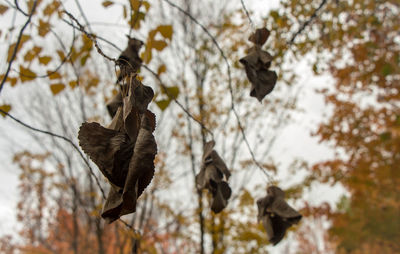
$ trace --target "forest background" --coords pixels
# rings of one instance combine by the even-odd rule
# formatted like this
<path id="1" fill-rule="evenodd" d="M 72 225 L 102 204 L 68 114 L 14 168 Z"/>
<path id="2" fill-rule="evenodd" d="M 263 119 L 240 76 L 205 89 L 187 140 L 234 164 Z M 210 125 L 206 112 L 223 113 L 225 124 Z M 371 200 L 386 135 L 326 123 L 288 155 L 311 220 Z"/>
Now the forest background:
<path id="1" fill-rule="evenodd" d="M 1 167 L 0 208 L 1 230 L 0 251 L 6 253 L 129 253 L 138 242 L 143 253 L 400 253 L 400 102 L 400 25 L 398 21 L 400 4 L 397 0 L 385 1 L 296 0 L 292 1 L 145 1 L 135 0 L 103 1 L 5 0 L 0 3 L 1 24 L 0 45 L 1 68 L 0 103 Z M 155 177 L 139 200 L 136 213 L 110 225 L 99 217 L 107 184 L 94 164 L 78 152 L 77 131 L 83 121 L 110 122 L 105 105 L 119 89 L 115 84 L 117 69 L 113 61 L 127 45 L 127 34 L 145 42 L 141 54 L 144 64 L 139 74 L 144 84 L 152 87 L 156 95 L 149 108 L 157 114 L 156 140 L 158 145 Z M 292 229 L 278 246 L 269 245 L 263 228 L 257 221 L 256 200 L 264 196 L 266 187 L 273 182 L 284 189 L 289 203 L 304 215 L 301 223 Z M 208 194 L 195 189 L 194 177 L 199 171 L 204 143 L 212 138 L 216 141 L 216 149 L 233 173 L 229 183 L 233 191 L 227 207 L 218 215 L 210 211 Z M 278 81 L 274 90 L 261 103 L 249 96 L 250 84 L 239 61 L 251 46 L 248 36 L 259 27 L 266 27 L 272 32 L 264 48 L 274 56 L 271 68 L 278 73 Z"/>

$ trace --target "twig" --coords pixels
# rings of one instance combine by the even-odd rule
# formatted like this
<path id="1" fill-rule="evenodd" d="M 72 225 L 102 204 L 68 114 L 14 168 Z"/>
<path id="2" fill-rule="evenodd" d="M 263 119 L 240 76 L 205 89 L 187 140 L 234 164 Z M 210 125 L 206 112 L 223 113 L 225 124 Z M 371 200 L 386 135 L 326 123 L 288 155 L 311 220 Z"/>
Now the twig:
<path id="1" fill-rule="evenodd" d="M 29 16 L 26 12 L 21 9 L 19 5 L 18 0 L 14 0 L 14 2 L 16 9 L 22 13 L 24 15 L 28 17 Z"/>
<path id="2" fill-rule="evenodd" d="M 72 14 L 65 10 L 63 12 L 69 16 L 78 26 L 78 29 L 86 35 L 94 44 L 96 48 L 98 53 L 102 56 L 108 60 L 114 62 L 116 65 L 116 62 L 117 60 L 106 55 L 105 55 L 99 46 L 95 35 L 86 31 L 83 26 L 79 22 Z"/>
<path id="3" fill-rule="evenodd" d="M 173 3 L 168 0 L 163 0 L 171 6 L 175 8 L 187 16 L 196 24 L 201 27 L 201 28 L 211 39 L 213 43 L 217 48 L 225 62 L 227 67 L 228 77 L 228 84 L 230 93 L 231 101 L 231 108 L 234 113 L 236 119 L 242 135 L 248 150 L 251 156 L 253 161 L 257 166 L 267 177 L 269 182 L 272 182 L 273 180 L 272 176 L 266 171 L 256 159 L 254 153 L 251 148 L 242 125 L 238 114 L 235 107 L 234 100 L 231 72 L 230 65 L 227 58 L 222 49 L 216 40 L 216 38 L 209 32 L 207 28 L 203 25 L 189 13 L 177 5 Z"/>
<path id="4" fill-rule="evenodd" d="M 106 196 L 104 191 L 101 185 L 99 180 L 95 174 L 93 170 L 88 161 L 83 154 L 79 149 L 71 140 L 66 137 L 61 135 L 55 134 L 49 131 L 39 129 L 31 126 L 27 124 L 16 118 L 7 112 L 3 111 L 5 110 L 0 109 L 0 113 L 4 114 L 23 126 L 34 131 L 42 133 L 48 135 L 58 138 L 62 139 L 68 143 L 78 152 L 80 156 L 87 166 L 88 167 L 91 174 L 95 179 L 97 184 L 101 191 L 103 198 L 106 199 Z"/>
<path id="5" fill-rule="evenodd" d="M 38 0 L 34 1 L 31 11 L 26 22 L 21 29 L 19 33 L 18 38 L 11 57 L 5 73 L 0 85 L 0 94 L 1 92 L 5 82 L 8 77 L 8 75 L 12 66 L 13 61 L 14 61 L 20 44 L 23 33 L 25 29 L 31 21 L 31 19 L 36 9 L 37 3 L 37 1 Z"/>
<path id="6" fill-rule="evenodd" d="M 293 34 L 293 35 L 287 44 L 290 46 L 293 44 L 296 37 L 311 23 L 313 19 L 317 17 L 317 14 L 320 9 L 326 4 L 327 0 L 322 0 L 322 1 L 318 7 L 315 10 L 308 20 L 303 23 L 303 24 L 295 34 Z"/>
<path id="7" fill-rule="evenodd" d="M 244 1 L 245 0 L 241 0 L 242 7 L 244 10 L 247 17 L 252 28 L 252 30 L 255 30 L 255 26 L 246 7 Z"/>
<path id="8" fill-rule="evenodd" d="M 166 86 L 162 81 L 157 73 L 156 73 L 146 65 L 142 65 L 142 67 L 151 73 L 157 79 L 164 90 L 167 94 L 169 98 L 173 99 L 173 100 L 187 115 L 188 116 L 200 125 L 201 128 L 208 132 L 211 136 L 214 141 L 214 135 L 212 131 L 208 128 L 200 121 L 193 116 L 174 96 L 170 95 Z"/>

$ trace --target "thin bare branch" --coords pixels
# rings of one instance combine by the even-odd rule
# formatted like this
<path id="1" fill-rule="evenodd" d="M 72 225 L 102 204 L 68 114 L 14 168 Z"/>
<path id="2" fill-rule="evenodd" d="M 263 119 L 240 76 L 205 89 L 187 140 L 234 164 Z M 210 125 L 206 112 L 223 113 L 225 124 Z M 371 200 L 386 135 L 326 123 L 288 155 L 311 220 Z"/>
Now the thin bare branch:
<path id="1" fill-rule="evenodd" d="M 116 64 L 117 59 L 109 57 L 110 56 L 105 55 L 98 44 L 96 37 L 97 36 L 93 34 L 86 31 L 82 24 L 70 13 L 68 11 L 64 10 L 63 12 L 69 16 L 78 26 L 78 29 L 86 35 L 94 44 L 98 53 L 102 56 L 108 60 L 113 62 Z"/>
<path id="2" fill-rule="evenodd" d="M 322 7 L 326 4 L 327 0 L 322 0 L 322 1 L 318 7 L 315 10 L 308 20 L 304 22 L 302 26 L 300 27 L 298 31 L 294 33 L 290 40 L 288 42 L 288 46 L 291 46 L 294 42 L 294 41 L 299 34 L 301 34 L 304 29 L 316 18 L 318 13 Z"/>
<path id="3" fill-rule="evenodd" d="M 228 60 L 224 52 L 216 40 L 216 39 L 208 30 L 208 29 L 189 13 L 183 9 L 179 6 L 173 3 L 168 0 L 163 0 L 170 5 L 189 17 L 194 23 L 201 27 L 201 28 L 211 39 L 213 43 L 217 48 L 221 56 L 226 64 L 228 75 L 228 83 L 231 100 L 231 109 L 233 112 L 237 121 L 238 126 L 240 130 L 244 141 L 250 154 L 252 159 L 255 164 L 266 176 L 269 183 L 273 182 L 273 178 L 261 164 L 256 160 L 255 155 L 250 145 L 246 135 L 238 113 L 235 107 L 232 82 L 231 71 L 230 65 Z"/>
<path id="4" fill-rule="evenodd" d="M 241 0 L 241 4 L 243 9 L 244 10 L 247 17 L 249 21 L 250 25 L 252 28 L 252 30 L 255 30 L 255 26 L 246 7 L 244 1 L 245 0 Z"/>
<path id="5" fill-rule="evenodd" d="M 31 126 L 27 124 L 16 118 L 7 112 L 6 112 L 1 109 L 0 108 L 0 113 L 1 113 L 9 117 L 21 125 L 31 130 L 38 132 L 58 138 L 62 139 L 68 143 L 78 152 L 80 156 L 87 166 L 91 174 L 95 179 L 97 184 L 101 191 L 103 198 L 106 199 L 106 196 L 104 191 L 101 185 L 99 180 L 95 174 L 91 166 L 88 161 L 80 150 L 77 145 L 73 143 L 74 142 L 64 136 L 56 134 L 53 133 L 48 131 L 39 129 Z"/>
<path id="6" fill-rule="evenodd" d="M 17 41 L 15 46 L 5 73 L 0 85 L 0 94 L 6 80 L 7 79 L 12 66 L 12 64 L 15 59 L 18 49 L 20 45 L 24 30 L 25 30 L 28 25 L 31 21 L 31 19 L 36 9 L 37 4 L 37 0 L 35 1 L 34 2 L 32 8 L 27 20 L 21 29 L 18 36 Z"/>
<path id="7" fill-rule="evenodd" d="M 164 90 L 169 98 L 173 99 L 174 101 L 187 115 L 188 116 L 200 125 L 202 129 L 208 132 L 211 136 L 214 141 L 214 135 L 212 131 L 208 128 L 200 121 L 193 116 L 175 97 L 170 94 L 169 93 L 167 88 L 162 81 L 158 74 L 151 69 L 147 66 L 146 65 L 142 65 L 143 68 L 151 73 L 159 82 L 161 86 Z"/>

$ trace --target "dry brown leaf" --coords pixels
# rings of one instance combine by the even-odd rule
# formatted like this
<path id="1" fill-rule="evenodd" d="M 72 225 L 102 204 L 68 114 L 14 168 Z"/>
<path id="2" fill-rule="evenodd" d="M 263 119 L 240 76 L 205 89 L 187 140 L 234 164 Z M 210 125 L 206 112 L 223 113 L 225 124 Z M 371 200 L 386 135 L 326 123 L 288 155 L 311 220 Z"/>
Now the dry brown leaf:
<path id="1" fill-rule="evenodd" d="M 231 190 L 229 186 L 226 181 L 230 178 L 230 173 L 223 160 L 219 156 L 217 152 L 213 148 L 216 142 L 210 141 L 205 144 L 204 148 L 203 159 L 201 169 L 198 175 L 196 175 L 196 184 L 199 189 L 207 189 L 211 192 L 212 196 L 211 204 L 211 208 L 213 212 L 218 213 L 222 211 L 227 205 L 229 199 L 231 195 Z"/>
<path id="2" fill-rule="evenodd" d="M 302 217 L 298 212 L 288 205 L 284 199 L 285 192 L 278 187 L 274 186 L 267 187 L 267 196 L 258 200 L 257 202 L 258 210 L 258 220 L 261 221 L 266 231 L 269 242 L 270 242 L 274 245 L 278 244 L 283 238 L 287 229 L 294 224 L 298 223 Z"/>
<path id="3" fill-rule="evenodd" d="M 132 38 L 128 37 L 128 45 L 126 49 L 122 52 L 117 61 L 117 63 L 119 66 L 121 71 L 120 72 L 118 76 L 117 82 L 121 81 L 126 77 L 130 76 L 130 74 L 138 72 L 140 68 L 142 63 L 142 59 L 139 56 L 139 51 L 141 48 L 143 44 L 143 42 L 135 38 Z"/>
<path id="4" fill-rule="evenodd" d="M 113 184 L 120 187 L 123 187 L 125 178 L 128 168 L 128 164 L 125 167 L 115 168 L 122 163 L 116 161 L 125 155 L 126 156 L 125 160 L 129 160 L 132 153 L 129 154 L 129 149 L 134 147 L 130 144 L 129 144 L 127 135 L 121 132 L 105 128 L 97 123 L 83 123 L 78 134 L 79 143 L 82 149 L 99 168 L 105 177 Z"/>
<path id="5" fill-rule="evenodd" d="M 154 137 L 152 133 L 155 128 L 155 115 L 146 109 L 152 99 L 154 94 L 153 90 L 149 87 L 145 86 L 138 80 L 133 81 L 123 87 L 124 91 L 113 100 L 109 109 L 113 119 L 108 128 L 105 128 L 96 123 L 84 123 L 81 127 L 78 137 L 82 148 L 90 157 L 109 181 L 111 185 L 111 188 L 103 208 L 102 217 L 110 223 L 114 221 L 124 214 L 135 212 L 137 199 L 152 180 L 154 173 L 154 159 L 157 152 L 157 146 Z"/>
<path id="6" fill-rule="evenodd" d="M 129 163 L 128 172 L 125 179 L 124 188 L 113 187 L 110 192 L 109 196 L 103 208 L 102 217 L 106 219 L 110 223 L 114 221 L 123 215 L 135 212 L 136 210 L 136 204 L 137 200 L 151 181 L 154 174 L 154 159 L 157 152 L 157 146 L 154 137 L 150 131 L 143 127 L 139 131 L 134 149 L 133 154 Z M 142 122 L 146 121 L 146 115 L 142 115 Z"/>
<path id="7" fill-rule="evenodd" d="M 250 96 L 255 97 L 261 102 L 263 98 L 273 90 L 275 86 L 277 80 L 277 76 L 275 72 L 268 70 L 271 64 L 272 56 L 267 52 L 262 50 L 259 45 L 255 45 L 244 58 L 240 59 L 240 63 L 242 63 L 245 67 L 246 74 L 248 78 L 252 85 L 251 89 Z"/>
<path id="8" fill-rule="evenodd" d="M 270 34 L 270 32 L 269 30 L 265 28 L 260 28 L 262 29 L 257 29 L 255 33 L 254 33 L 249 37 L 249 41 L 250 41 L 260 46 L 262 46 L 267 40 Z"/>

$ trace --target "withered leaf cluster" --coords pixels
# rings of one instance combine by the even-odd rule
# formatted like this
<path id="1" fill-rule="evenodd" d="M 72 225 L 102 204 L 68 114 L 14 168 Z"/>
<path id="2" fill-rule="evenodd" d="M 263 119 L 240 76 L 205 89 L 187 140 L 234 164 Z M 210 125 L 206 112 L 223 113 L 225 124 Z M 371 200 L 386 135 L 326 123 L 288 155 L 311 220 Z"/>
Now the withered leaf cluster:
<path id="1" fill-rule="evenodd" d="M 196 175 L 196 184 L 199 189 L 208 189 L 212 196 L 211 206 L 211 210 L 215 213 L 219 213 L 227 206 L 228 200 L 231 195 L 231 190 L 227 182 L 231 174 L 226 165 L 219 155 L 213 148 L 215 144 L 214 140 L 206 143 L 204 147 L 204 151 L 202 161 L 201 169 L 198 175 Z"/>
<path id="2" fill-rule="evenodd" d="M 111 186 L 108 196 L 104 205 L 101 216 L 110 223 L 117 219 L 121 216 L 136 211 L 136 203 L 138 198 L 151 181 L 154 174 L 154 159 L 157 152 L 157 146 L 153 134 L 156 125 L 155 116 L 147 107 L 154 95 L 152 88 L 144 85 L 137 79 L 131 77 L 130 81 L 116 97 L 108 107 L 110 115 L 113 117 L 111 124 L 106 128 L 97 123 L 83 123 L 78 134 L 79 143 L 83 150 L 99 168 L 102 173 L 108 180 Z"/>
<path id="3" fill-rule="evenodd" d="M 142 64 L 142 60 L 139 56 L 139 51 L 143 45 L 144 44 L 142 41 L 135 38 L 128 37 L 128 45 L 126 49 L 122 52 L 117 60 L 117 64 L 120 68 L 120 72 L 117 79 L 117 83 L 121 81 L 126 77 L 130 76 L 133 73 L 137 73 L 139 70 Z"/>
<path id="4" fill-rule="evenodd" d="M 267 196 L 258 200 L 257 199 L 258 213 L 258 220 L 261 221 L 266 231 L 268 240 L 274 245 L 278 244 L 284 236 L 287 229 L 294 224 L 298 223 L 302 217 L 298 212 L 288 205 L 284 199 L 285 194 L 283 190 L 276 186 L 271 186 L 267 188 Z"/>
<path id="5" fill-rule="evenodd" d="M 257 29 L 256 32 L 249 37 L 249 41 L 253 42 L 255 45 L 251 48 L 249 50 L 247 55 L 239 60 L 245 67 L 246 74 L 248 78 L 252 85 L 251 88 L 250 96 L 255 97 L 261 102 L 263 98 L 273 90 L 275 86 L 277 79 L 277 75 L 275 71 L 269 70 L 272 60 L 272 56 L 267 52 L 261 49 L 262 45 L 266 42 L 268 38 L 270 33 L 268 29 L 263 28 L 261 29 Z"/>

